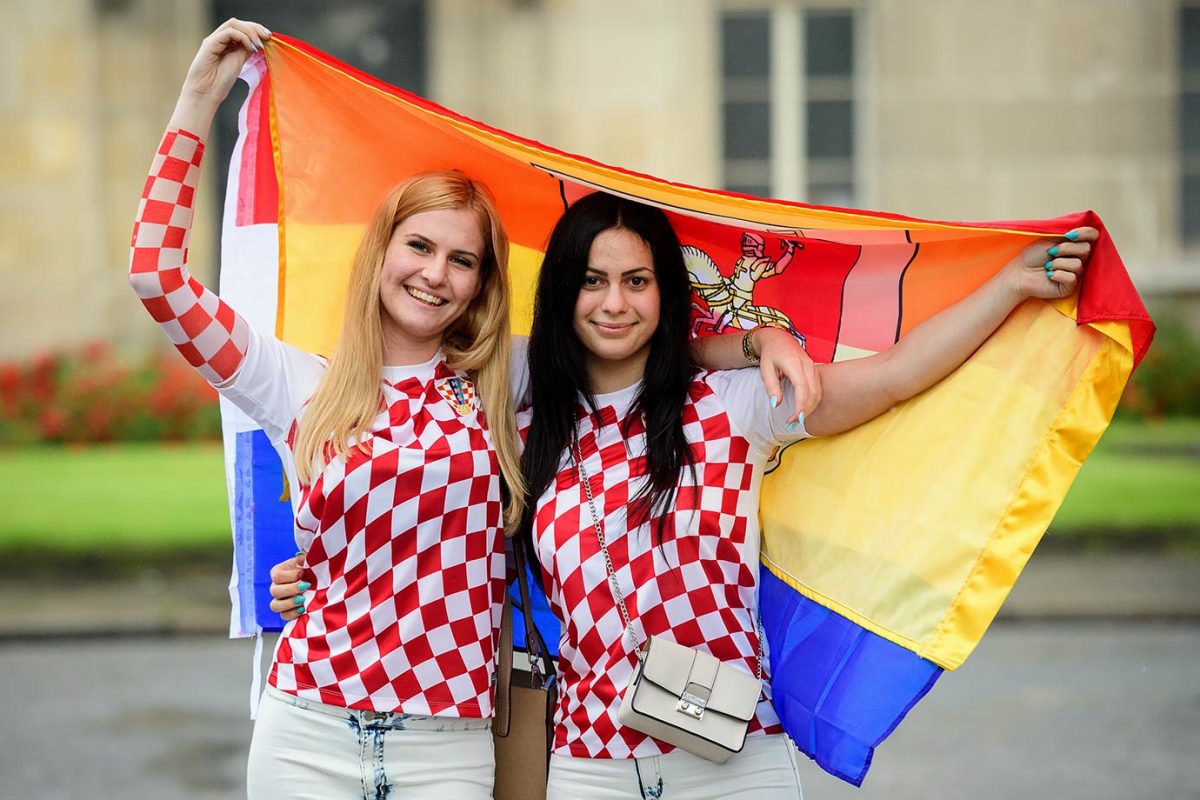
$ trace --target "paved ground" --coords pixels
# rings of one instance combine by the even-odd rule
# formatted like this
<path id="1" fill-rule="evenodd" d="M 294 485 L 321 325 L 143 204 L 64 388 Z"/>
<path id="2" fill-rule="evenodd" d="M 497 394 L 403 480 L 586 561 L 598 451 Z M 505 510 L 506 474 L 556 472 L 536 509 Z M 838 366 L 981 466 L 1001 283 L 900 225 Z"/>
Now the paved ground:
<path id="1" fill-rule="evenodd" d="M 1004 615 L 964 667 L 946 676 L 880 751 L 863 790 L 853 790 L 804 763 L 808 798 L 1009 800 L 1013 797 L 1200 800 L 1200 613 L 1200 559 L 1138 556 L 1098 558 L 1036 557 L 1010 599 Z M 0 588 L 5 614 L 0 640 L 0 798 L 234 798 L 244 796 L 243 769 L 251 727 L 247 716 L 252 645 L 203 632 L 225 630 L 224 581 L 210 576 L 165 583 L 150 576 L 131 584 L 65 587 L 50 592 L 10 581 Z"/>
<path id="2" fill-rule="evenodd" d="M 1200 799 L 1200 763 L 1196 758 L 1200 723 L 1200 624 L 1162 626 L 1145 622 L 1109 624 L 1057 623 L 1006 624 L 992 629 L 963 668 L 946 675 L 889 740 L 879 748 L 863 789 L 858 791 L 812 768 L 806 776 L 806 793 L 810 800 L 927 800 L 940 797 L 985 800 L 1039 798 L 1107 800 Z"/>
<path id="3" fill-rule="evenodd" d="M 878 752 L 864 789 L 855 791 L 804 761 L 804 783 L 808 800 L 903 800 L 1049 798 L 1197 800 L 1200 796 L 1200 762 L 1196 757 L 1200 715 L 1200 624 L 1032 622 L 996 626 L 964 667 L 943 679 Z M 210 636 L 149 639 L 59 640 L 0 644 L 0 798 L 35 800 L 42 798 L 231 800 L 244 796 L 243 772 L 251 728 L 247 715 L 251 644 Z"/>

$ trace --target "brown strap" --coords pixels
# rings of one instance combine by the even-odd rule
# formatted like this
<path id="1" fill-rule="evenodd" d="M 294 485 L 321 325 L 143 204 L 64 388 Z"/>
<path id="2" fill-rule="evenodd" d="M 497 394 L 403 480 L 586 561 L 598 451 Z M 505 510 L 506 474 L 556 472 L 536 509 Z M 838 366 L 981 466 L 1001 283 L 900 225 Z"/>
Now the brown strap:
<path id="1" fill-rule="evenodd" d="M 497 668 L 497 683 L 495 709 L 495 717 L 493 721 L 493 730 L 495 735 L 504 737 L 509 734 L 511 722 L 511 677 L 513 662 L 512 619 L 511 600 L 506 591 L 502 608 L 502 622 L 500 630 L 499 657 Z"/>
<path id="2" fill-rule="evenodd" d="M 527 583 L 528 573 L 525 545 L 527 538 L 520 536 L 513 543 L 514 553 L 525 628 L 526 649 L 531 661 L 531 666 L 539 666 L 543 683 L 555 674 L 554 666 L 534 621 L 531 600 Z M 542 688 L 539 684 L 531 688 Z M 536 658 L 537 664 L 533 664 Z"/>

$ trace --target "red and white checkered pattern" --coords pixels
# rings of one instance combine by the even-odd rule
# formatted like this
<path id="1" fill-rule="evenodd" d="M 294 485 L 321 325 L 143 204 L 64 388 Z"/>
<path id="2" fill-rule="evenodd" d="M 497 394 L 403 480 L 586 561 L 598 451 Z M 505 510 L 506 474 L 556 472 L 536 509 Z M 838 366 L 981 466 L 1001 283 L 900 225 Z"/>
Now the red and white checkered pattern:
<path id="1" fill-rule="evenodd" d="M 182 129 L 167 132 L 159 148 L 143 190 L 131 240 L 130 282 L 147 309 L 185 359 L 213 384 L 220 384 L 235 374 L 247 350 L 250 333 L 247 322 L 216 295 L 189 275 L 186 264 L 195 195 L 204 146 L 198 137 Z"/>
<path id="2" fill-rule="evenodd" d="M 631 421 L 627 436 L 623 429 L 631 392 L 589 416 L 581 406 L 580 444 L 609 551 L 640 645 L 650 633 L 706 651 L 753 674 L 757 669 L 758 639 L 755 625 L 759 547 L 757 509 L 759 484 L 767 453 L 733 431 L 724 403 L 701 375 L 694 381 L 682 415 L 696 465 L 695 477 L 685 469 L 675 506 L 664 529 L 661 548 L 656 544 L 655 523 L 627 519 L 628 502 L 645 480 L 645 430 L 640 417 Z M 612 593 L 587 502 L 574 463 L 566 455 L 556 481 L 538 501 L 535 521 L 538 556 L 552 606 L 565 627 L 560 648 L 560 701 L 556 714 L 555 753 L 592 758 L 627 758 L 663 754 L 675 748 L 617 723 L 620 695 L 633 673 L 636 659 Z M 762 700 L 750 728 L 750 734 L 782 731 L 770 700 Z M 530 415 L 526 410 L 517 419 L 527 429 Z"/>
<path id="3" fill-rule="evenodd" d="M 396 384 L 382 383 L 386 407 L 375 421 L 364 453 L 353 449 L 348 460 L 334 459 L 312 485 L 302 490 L 296 524 L 306 556 L 314 587 L 305 593 L 307 612 L 284 631 L 270 677 L 270 685 L 300 697 L 349 708 L 445 716 L 490 717 L 495 636 L 504 589 L 505 566 L 498 464 L 475 403 L 469 415 L 460 414 L 434 386 L 454 374 L 441 362 L 428 382 L 410 378 Z"/>
<path id="4" fill-rule="evenodd" d="M 357 709 L 464 717 L 490 717 L 495 632 L 498 627 L 505 575 L 499 471 L 472 382 L 438 362 L 419 378 L 381 383 L 384 405 L 362 450 L 353 449 L 348 460 L 334 459 L 310 487 L 302 487 L 295 505 L 298 543 L 306 550 L 313 588 L 306 592 L 307 613 L 284 631 L 270 678 L 271 685 L 304 698 Z M 284 447 L 273 439 L 286 465 L 291 465 L 298 407 L 317 381 L 311 357 L 262 339 L 254 365 L 246 361 L 252 333 L 245 320 L 186 273 L 186 253 L 203 145 L 195 135 L 179 130 L 166 133 L 147 180 L 132 238 L 130 281 L 150 313 L 189 362 L 250 414 L 265 429 L 291 432 Z M 460 390 L 450 401 L 435 387 L 450 382 Z"/>

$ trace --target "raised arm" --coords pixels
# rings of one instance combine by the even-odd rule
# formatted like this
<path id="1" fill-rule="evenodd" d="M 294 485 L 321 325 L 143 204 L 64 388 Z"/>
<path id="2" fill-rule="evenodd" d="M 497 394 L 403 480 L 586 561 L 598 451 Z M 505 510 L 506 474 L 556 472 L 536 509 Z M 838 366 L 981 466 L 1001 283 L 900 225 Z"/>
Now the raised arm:
<path id="1" fill-rule="evenodd" d="M 129 281 L 142 303 L 186 360 L 214 385 L 232 378 L 244 358 L 250 335 L 249 325 L 217 296 L 191 277 L 185 265 L 204 143 L 217 108 L 227 95 L 249 54 L 259 49 L 270 33 L 260 25 L 230 19 L 204 40 L 186 76 L 181 94 L 144 186 L 132 234 Z"/>
<path id="2" fill-rule="evenodd" d="M 926 390 L 956 369 L 994 332 L 1016 306 L 1027 298 L 1058 299 L 1073 293 L 1099 231 L 1086 226 L 1067 233 L 1062 240 L 1043 240 L 1032 244 L 975 292 L 917 326 L 893 347 L 869 357 L 819 366 L 823 402 L 806 419 L 805 426 L 812 435 L 827 435 L 846 431 L 875 417 L 900 402 Z"/>

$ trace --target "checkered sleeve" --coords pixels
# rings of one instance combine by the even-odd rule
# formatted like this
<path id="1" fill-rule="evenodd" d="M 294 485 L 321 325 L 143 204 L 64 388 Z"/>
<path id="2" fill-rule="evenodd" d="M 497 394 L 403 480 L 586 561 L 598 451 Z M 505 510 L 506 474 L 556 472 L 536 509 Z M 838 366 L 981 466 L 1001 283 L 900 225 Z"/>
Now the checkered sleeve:
<path id="1" fill-rule="evenodd" d="M 234 376 L 243 360 L 249 343 L 250 330 L 247 322 L 215 294 L 189 275 L 186 265 L 195 196 L 204 146 L 198 136 L 183 130 L 169 130 L 160 145 L 144 187 L 132 234 L 129 281 L 143 304 L 186 360 L 214 385 L 226 382 Z"/>

